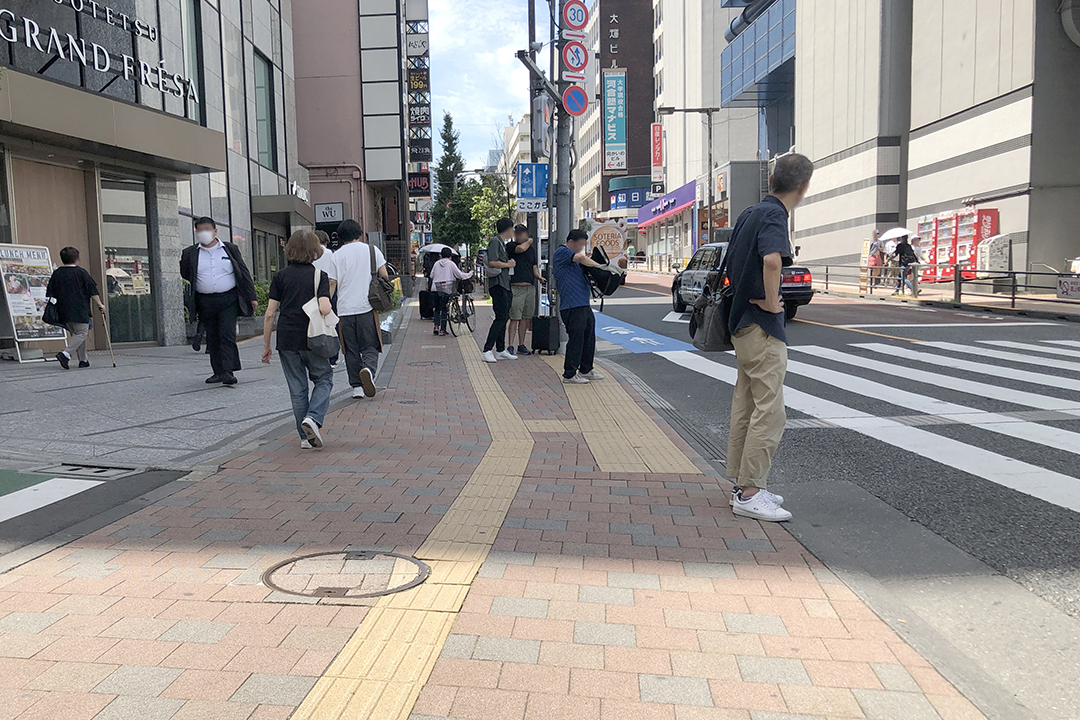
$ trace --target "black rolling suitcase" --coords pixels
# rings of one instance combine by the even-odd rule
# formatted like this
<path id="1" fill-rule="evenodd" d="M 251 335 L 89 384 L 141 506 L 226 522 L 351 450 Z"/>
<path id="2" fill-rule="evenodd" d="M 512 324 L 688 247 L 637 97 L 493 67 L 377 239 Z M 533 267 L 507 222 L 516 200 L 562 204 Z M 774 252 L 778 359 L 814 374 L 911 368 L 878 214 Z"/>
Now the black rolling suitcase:
<path id="1" fill-rule="evenodd" d="M 537 316 L 532 319 L 532 350 L 537 353 L 546 352 L 551 355 L 556 354 L 559 350 L 561 342 L 561 332 L 559 318 L 555 316 Z"/>
<path id="2" fill-rule="evenodd" d="M 422 319 L 433 319 L 434 315 L 435 292 L 427 290 L 422 290 L 418 293 L 420 309 L 420 315 Z"/>

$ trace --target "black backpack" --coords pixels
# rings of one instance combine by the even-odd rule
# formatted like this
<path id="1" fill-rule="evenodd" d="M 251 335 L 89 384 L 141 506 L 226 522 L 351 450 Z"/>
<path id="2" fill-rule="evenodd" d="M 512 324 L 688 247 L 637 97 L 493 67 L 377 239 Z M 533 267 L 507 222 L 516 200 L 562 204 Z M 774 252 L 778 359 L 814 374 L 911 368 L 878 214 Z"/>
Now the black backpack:
<path id="1" fill-rule="evenodd" d="M 605 266 L 603 267 L 589 267 L 585 268 L 587 278 L 591 287 L 592 297 L 600 299 L 600 311 L 603 312 L 604 298 L 615 293 L 622 283 L 622 274 L 613 270 L 608 267 L 609 259 L 602 247 L 597 246 L 592 249 L 591 257 L 594 261 Z"/>

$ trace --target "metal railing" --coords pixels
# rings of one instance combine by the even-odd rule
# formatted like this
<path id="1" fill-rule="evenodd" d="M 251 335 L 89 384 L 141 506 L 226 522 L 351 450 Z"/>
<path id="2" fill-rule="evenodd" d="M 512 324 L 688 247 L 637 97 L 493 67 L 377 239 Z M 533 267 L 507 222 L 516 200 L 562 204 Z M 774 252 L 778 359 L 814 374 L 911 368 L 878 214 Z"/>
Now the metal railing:
<path id="1" fill-rule="evenodd" d="M 1066 305 L 1080 305 L 1080 298 L 1062 298 L 1057 296 L 1059 279 L 1080 280 L 1080 274 L 1070 273 L 1022 271 L 980 271 L 962 264 L 915 264 L 908 266 L 903 286 L 900 279 L 904 268 L 893 266 L 836 265 L 832 264 L 818 265 L 803 263 L 812 273 L 815 284 L 821 284 L 823 290 L 829 290 L 831 285 L 855 285 L 868 294 L 897 291 L 906 285 L 912 292 L 912 296 L 918 298 L 924 288 L 949 288 L 952 292 L 951 301 L 955 304 L 962 304 L 964 296 L 1000 299 L 1009 297 L 1009 307 L 1015 310 L 1017 299 Z M 930 271 L 932 279 L 922 277 L 926 271 Z"/>

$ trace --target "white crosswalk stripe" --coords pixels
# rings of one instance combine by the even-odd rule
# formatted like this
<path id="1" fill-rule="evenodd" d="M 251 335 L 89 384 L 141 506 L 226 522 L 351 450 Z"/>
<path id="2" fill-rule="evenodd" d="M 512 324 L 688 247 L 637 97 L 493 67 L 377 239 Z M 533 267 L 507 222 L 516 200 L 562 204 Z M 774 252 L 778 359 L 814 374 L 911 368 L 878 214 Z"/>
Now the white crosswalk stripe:
<path id="1" fill-rule="evenodd" d="M 1045 345 L 1037 343 L 1024 343 L 1012 341 L 988 340 L 983 340 L 978 342 L 989 345 L 1026 351 L 1032 351 L 1055 355 L 1068 356 L 1066 357 L 1080 358 L 1080 350 L 1073 350 Z"/>
<path id="2" fill-rule="evenodd" d="M 1070 362 L 1053 358 L 1046 358 L 1012 352 L 990 350 L 985 348 L 965 345 L 949 342 L 923 342 L 920 346 L 931 347 L 963 354 L 972 354 L 987 358 L 998 359 L 1016 363 L 1041 366 L 1050 368 L 1080 372 L 1080 363 Z"/>
<path id="3" fill-rule="evenodd" d="M 1066 340 L 1049 340 L 1045 342 L 1054 344 L 1070 346 L 1071 347 L 1080 347 L 1080 341 Z"/>
<path id="4" fill-rule="evenodd" d="M 1004 366 L 965 360 L 947 356 L 913 350 L 909 348 L 881 343 L 859 343 L 852 346 L 892 356 L 970 372 L 1069 390 L 1080 391 L 1080 380 L 1024 370 Z"/>
<path id="5" fill-rule="evenodd" d="M 1006 436 L 1072 456 L 1080 455 L 1080 433 L 1048 422 L 1080 417 L 1080 366 L 1055 357 L 1035 357 L 1046 362 L 1027 362 L 1036 356 L 983 347 L 996 341 L 967 345 L 956 343 L 921 343 L 917 346 L 865 343 L 851 345 L 851 352 L 816 346 L 792 346 L 784 395 L 788 408 L 831 425 L 874 438 L 940 464 L 1075 511 L 1080 511 L 1080 478 L 1069 475 L 1058 454 L 1050 467 L 1042 467 L 1039 453 L 1024 452 L 1024 460 L 1009 456 L 995 437 Z M 729 385 L 736 384 L 737 368 L 692 352 L 670 351 L 655 353 L 681 367 Z M 819 388 L 820 383 L 853 395 L 852 407 L 807 391 Z M 959 439 L 948 433 L 924 428 L 936 424 L 963 425 L 974 429 Z M 936 396 L 941 391 L 971 395 L 973 406 Z M 1012 367 L 1011 363 L 1046 366 L 1064 374 L 1041 373 Z M 993 364 L 959 358 L 955 355 L 975 354 L 1003 363 Z M 1037 392 L 1009 387 L 1011 380 L 1040 386 Z M 1002 348 L 1030 351 L 1023 343 L 999 344 Z M 932 371 L 911 366 L 912 361 L 936 366 Z M 1006 405 L 986 409 L 987 400 Z M 829 367 L 819 363 L 836 363 L 844 368 Z M 980 379 L 961 376 L 966 373 L 976 374 Z M 869 402 L 874 412 L 862 411 Z M 1022 408 L 1034 408 L 1045 413 L 1026 411 Z"/>

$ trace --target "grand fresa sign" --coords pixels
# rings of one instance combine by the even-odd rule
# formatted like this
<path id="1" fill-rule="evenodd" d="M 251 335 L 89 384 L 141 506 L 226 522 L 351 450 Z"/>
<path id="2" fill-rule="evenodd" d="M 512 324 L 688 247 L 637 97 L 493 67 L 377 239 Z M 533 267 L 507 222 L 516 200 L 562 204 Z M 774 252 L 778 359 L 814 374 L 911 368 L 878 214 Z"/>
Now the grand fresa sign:
<path id="1" fill-rule="evenodd" d="M 144 86 L 199 103 L 197 83 L 192 79 L 168 70 L 164 59 L 153 65 L 122 52 L 116 52 L 95 42 L 88 42 L 80 37 L 40 23 L 28 15 L 21 16 L 6 8 L 0 7 L 0 38 L 9 43 L 25 44 L 27 48 L 93 69 L 99 72 L 122 75 L 125 80 L 135 80 Z M 68 5 L 77 12 L 154 42 L 159 38 L 158 28 L 94 0 L 52 0 L 57 5 Z"/>

